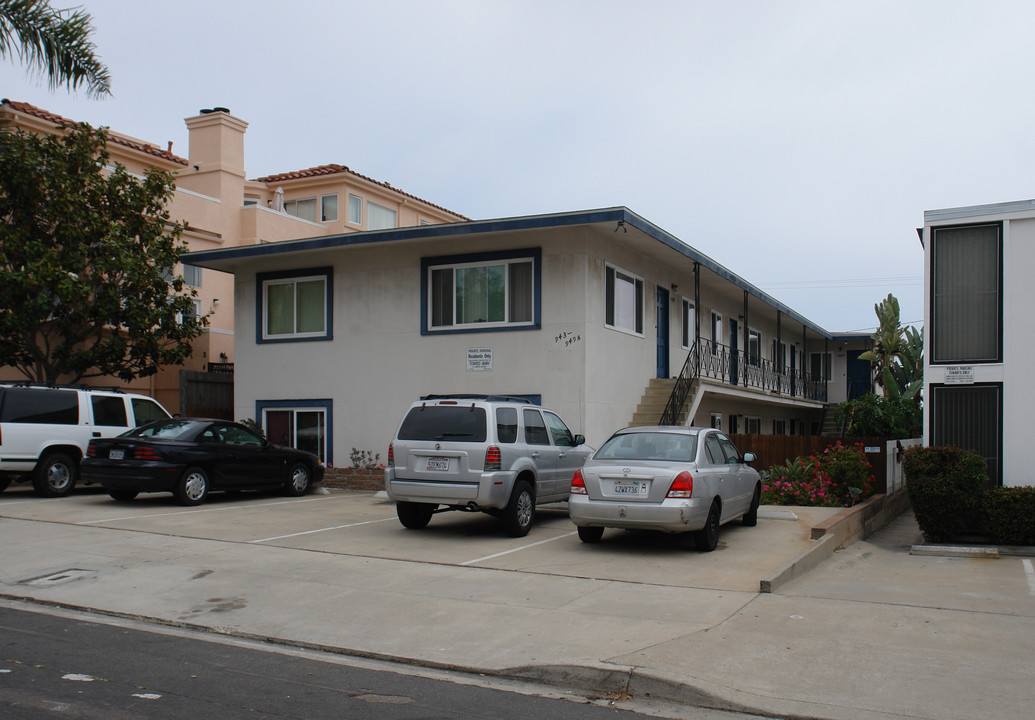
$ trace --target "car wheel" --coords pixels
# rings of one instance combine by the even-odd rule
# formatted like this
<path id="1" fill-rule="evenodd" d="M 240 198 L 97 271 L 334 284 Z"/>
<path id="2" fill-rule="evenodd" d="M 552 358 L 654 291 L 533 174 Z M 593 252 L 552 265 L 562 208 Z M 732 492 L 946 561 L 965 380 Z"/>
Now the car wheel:
<path id="1" fill-rule="evenodd" d="M 286 494 L 292 496 L 301 496 L 308 492 L 311 482 L 311 474 L 309 468 L 303 463 L 300 462 L 293 465 L 290 472 L 288 483 L 285 488 Z"/>
<path id="2" fill-rule="evenodd" d="M 78 478 L 78 466 L 74 459 L 65 452 L 53 452 L 44 456 L 37 465 L 32 482 L 36 493 L 44 497 L 62 497 L 70 494 Z"/>
<path id="3" fill-rule="evenodd" d="M 758 513 L 760 501 L 761 490 L 760 485 L 756 484 L 753 495 L 750 507 L 747 513 L 741 518 L 741 525 L 749 527 L 753 527 L 757 525 Z"/>
<path id="4" fill-rule="evenodd" d="M 580 540 L 585 543 L 598 543 L 601 539 L 605 528 L 597 527 L 578 527 L 577 529 Z"/>
<path id="5" fill-rule="evenodd" d="M 522 481 L 515 485 L 509 503 L 499 516 L 507 533 L 513 537 L 521 537 L 527 535 L 535 521 L 535 499 L 530 486 L 527 482 Z"/>
<path id="6" fill-rule="evenodd" d="M 713 502 L 709 511 L 704 527 L 694 533 L 694 542 L 697 549 L 706 552 L 711 552 L 717 547 L 718 541 L 720 521 L 720 508 L 718 502 Z"/>
<path id="7" fill-rule="evenodd" d="M 118 501 L 123 502 L 132 501 L 138 495 L 138 491 L 113 489 L 108 491 L 109 496 Z"/>
<path id="8" fill-rule="evenodd" d="M 182 505 L 195 506 L 202 504 L 206 499 L 209 489 L 209 479 L 205 470 L 195 466 L 187 469 L 176 484 L 174 491 L 175 497 Z"/>
<path id="9" fill-rule="evenodd" d="M 427 526 L 437 506 L 433 504 L 412 502 L 397 502 L 396 506 L 398 518 L 403 526 L 409 529 L 421 529 Z"/>

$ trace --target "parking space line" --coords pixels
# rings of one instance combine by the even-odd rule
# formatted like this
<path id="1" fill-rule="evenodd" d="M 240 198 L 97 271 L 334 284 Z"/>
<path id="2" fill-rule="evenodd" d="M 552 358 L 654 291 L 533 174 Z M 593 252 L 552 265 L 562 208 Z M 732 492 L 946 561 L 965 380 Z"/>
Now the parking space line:
<path id="1" fill-rule="evenodd" d="M 561 539 L 577 534 L 577 531 L 571 532 L 555 537 L 533 543 L 516 548 L 491 555 L 467 561 L 459 564 L 462 566 L 469 565 L 482 562 L 500 557 L 509 554 Z"/>
<path id="2" fill-rule="evenodd" d="M 397 520 L 396 516 L 375 520 L 358 522 L 336 526 L 305 531 L 278 536 L 248 541 L 249 544 L 259 543 L 317 533 L 327 531 L 383 522 L 390 520 Z"/>
<path id="3" fill-rule="evenodd" d="M 1030 591 L 1030 594 L 1035 595 L 1035 567 L 1030 559 L 1023 559 L 1023 565 L 1025 570 L 1026 576 Z"/>
<path id="4" fill-rule="evenodd" d="M 318 501 L 326 498 L 312 498 L 304 500 L 286 500 L 267 503 L 254 503 L 215 507 L 193 508 L 171 512 L 136 515 L 77 522 L 76 525 L 84 525 L 158 517 L 190 513 L 213 512 L 227 510 L 257 507 L 266 507 L 289 503 L 297 503 Z"/>

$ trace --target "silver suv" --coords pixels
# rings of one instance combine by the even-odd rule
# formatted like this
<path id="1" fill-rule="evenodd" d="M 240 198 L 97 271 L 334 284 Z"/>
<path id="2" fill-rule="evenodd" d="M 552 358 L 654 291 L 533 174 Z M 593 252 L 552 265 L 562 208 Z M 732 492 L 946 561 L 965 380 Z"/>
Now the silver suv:
<path id="1" fill-rule="evenodd" d="M 517 537 L 526 535 L 534 524 L 537 505 L 568 500 L 572 475 L 592 452 L 582 435 L 574 435 L 556 413 L 518 398 L 491 396 L 431 396 L 410 406 L 389 447 L 385 481 L 388 496 L 395 501 L 400 522 L 409 529 L 425 528 L 434 513 L 449 510 L 486 512 L 499 518 L 508 534 Z"/>
<path id="2" fill-rule="evenodd" d="M 91 438 L 115 436 L 144 423 L 170 417 L 169 413 L 150 397 L 125 392 L 80 386 L 55 386 L 26 383 L 0 383 L 0 492 L 13 480 L 31 480 L 36 493 L 48 498 L 69 495 L 79 478 L 79 464 Z"/>

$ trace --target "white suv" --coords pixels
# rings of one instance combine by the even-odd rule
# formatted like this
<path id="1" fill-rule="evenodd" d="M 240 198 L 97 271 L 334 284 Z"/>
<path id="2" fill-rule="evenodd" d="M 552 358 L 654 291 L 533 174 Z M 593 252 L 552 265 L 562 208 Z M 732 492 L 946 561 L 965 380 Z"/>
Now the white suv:
<path id="1" fill-rule="evenodd" d="M 0 384 L 0 492 L 14 480 L 31 480 L 36 493 L 46 497 L 68 496 L 79 477 L 79 464 L 91 438 L 116 436 L 134 427 L 156 419 L 169 418 L 170 414 L 152 398 L 142 395 L 77 386 L 56 386 L 16 383 Z"/>
<path id="2" fill-rule="evenodd" d="M 593 451 L 581 435 L 573 435 L 557 413 L 516 398 L 490 396 L 433 396 L 411 405 L 389 447 L 385 481 L 388 496 L 396 502 L 398 518 L 407 529 L 424 528 L 438 509 L 487 512 L 499 518 L 510 536 L 525 536 L 534 523 L 536 505 L 568 500 L 572 475 Z"/>

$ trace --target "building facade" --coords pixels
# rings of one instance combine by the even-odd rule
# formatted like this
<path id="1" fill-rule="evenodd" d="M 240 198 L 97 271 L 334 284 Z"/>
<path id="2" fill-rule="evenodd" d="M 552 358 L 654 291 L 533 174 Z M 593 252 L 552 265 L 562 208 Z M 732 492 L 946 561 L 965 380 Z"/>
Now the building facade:
<path id="1" fill-rule="evenodd" d="M 847 397 L 847 358 L 858 337 L 834 336 L 717 263 L 624 207 L 599 210 L 358 232 L 264 245 L 192 252 L 186 262 L 235 276 L 237 378 L 235 414 L 257 419 L 276 441 L 300 442 L 332 464 L 344 464 L 353 448 L 383 454 L 402 414 L 412 401 L 424 395 L 459 393 L 522 395 L 548 405 L 596 445 L 621 426 L 661 421 L 713 425 L 734 433 L 817 434 L 831 403 Z"/>
<path id="2" fill-rule="evenodd" d="M 924 442 L 928 445 L 949 445 L 972 450 L 985 457 L 991 484 L 1009 486 L 1032 485 L 1032 479 L 1024 469 L 1029 439 L 1023 429 L 1027 411 L 1035 400 L 1035 383 L 1025 369 L 1027 356 L 1035 345 L 1035 337 L 1029 311 L 1035 301 L 1035 288 L 1027 271 L 1035 267 L 1035 200 L 925 211 L 922 234 L 925 250 L 925 297 Z"/>

